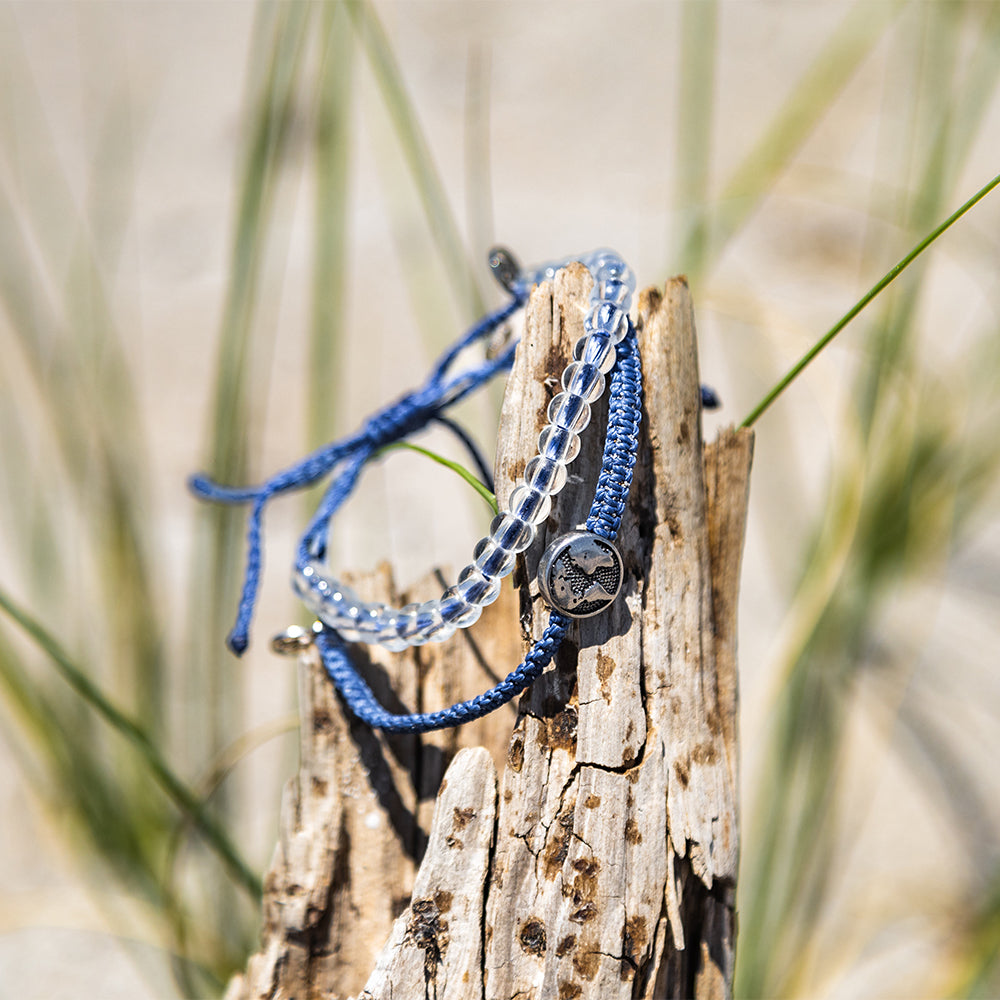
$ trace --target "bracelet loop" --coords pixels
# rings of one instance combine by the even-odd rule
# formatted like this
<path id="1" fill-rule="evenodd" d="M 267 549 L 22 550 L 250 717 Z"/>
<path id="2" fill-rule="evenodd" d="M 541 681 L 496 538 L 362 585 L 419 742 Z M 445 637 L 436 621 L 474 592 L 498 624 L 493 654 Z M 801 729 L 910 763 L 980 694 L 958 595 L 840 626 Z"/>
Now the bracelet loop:
<path id="1" fill-rule="evenodd" d="M 370 725 L 394 732 L 420 732 L 459 724 L 490 712 L 525 689 L 552 659 L 572 619 L 602 612 L 617 596 L 623 577 L 622 561 L 614 544 L 632 479 L 641 413 L 642 372 L 634 329 L 628 315 L 636 280 L 623 260 L 609 249 L 522 272 L 511 254 L 499 248 L 491 252 L 490 265 L 499 282 L 511 293 L 511 301 L 476 324 L 441 357 L 425 385 L 375 414 L 357 434 L 325 447 L 256 488 L 224 488 L 201 476 L 191 479 L 192 489 L 204 497 L 226 503 L 253 503 L 248 526 L 247 568 L 238 616 L 228 643 L 238 653 L 244 649 L 259 582 L 263 509 L 273 495 L 307 485 L 337 470 L 300 542 L 292 582 L 308 608 L 323 622 L 312 630 L 328 673 L 355 715 Z M 537 451 L 510 497 L 508 509 L 495 516 L 488 535 L 475 546 L 473 560 L 439 599 L 398 609 L 364 601 L 329 575 L 324 564 L 327 534 L 333 516 L 352 491 L 364 466 L 380 448 L 413 433 L 435 419 L 454 428 L 441 412 L 513 362 L 514 345 L 506 345 L 502 353 L 455 377 L 448 372 L 462 349 L 493 332 L 524 304 L 534 283 L 550 279 L 566 264 L 578 259 L 591 271 L 595 281 L 584 329 L 562 374 L 561 389 L 548 404 L 548 424 L 539 435 Z M 585 530 L 558 537 L 542 558 L 539 588 L 553 610 L 545 632 L 515 671 L 483 695 L 439 712 L 396 716 L 381 707 L 348 659 L 346 641 L 374 642 L 392 650 L 449 638 L 456 629 L 471 626 L 499 593 L 502 579 L 512 571 L 518 554 L 528 548 L 548 515 L 553 498 L 567 484 L 567 468 L 579 454 L 580 436 L 590 422 L 591 407 L 610 385 L 609 413 L 601 470 Z M 282 648 L 306 641 L 298 632 Z"/>
<path id="2" fill-rule="evenodd" d="M 631 330 L 627 311 L 636 281 L 623 261 L 611 251 L 599 251 L 582 259 L 596 279 L 595 292 L 584 324 L 587 334 L 576 344 L 575 357 L 562 371 L 562 390 L 549 402 L 547 427 L 541 432 L 537 455 L 527 463 L 521 481 L 511 494 L 508 510 L 500 512 L 491 525 L 490 534 L 476 543 L 472 562 L 461 571 L 456 585 L 447 589 L 439 599 L 397 609 L 382 603 L 367 603 L 333 577 L 317 554 L 301 552 L 293 574 L 293 587 L 309 610 L 348 641 L 375 643 L 397 652 L 411 645 L 446 641 L 457 629 L 471 626 L 499 595 L 501 580 L 513 571 L 517 554 L 532 543 L 539 525 L 547 519 L 552 500 L 567 482 L 567 468 L 579 452 L 579 436 L 590 423 L 591 404 L 603 394 L 606 374 L 616 363 L 618 346 Z M 379 415 L 374 436 L 380 445 L 385 443 L 382 431 L 403 433 L 420 419 L 404 407 L 419 394 L 412 394 L 394 408 Z M 510 288 L 517 285 L 512 257 L 506 251 L 496 250 L 491 254 L 491 267 Z M 606 477 L 614 468 L 615 455 L 607 456 L 601 475 Z M 602 293 L 608 284 L 614 299 L 608 302 Z M 622 418 L 612 406 L 612 417 Z M 553 264 L 541 270 L 546 276 Z"/>

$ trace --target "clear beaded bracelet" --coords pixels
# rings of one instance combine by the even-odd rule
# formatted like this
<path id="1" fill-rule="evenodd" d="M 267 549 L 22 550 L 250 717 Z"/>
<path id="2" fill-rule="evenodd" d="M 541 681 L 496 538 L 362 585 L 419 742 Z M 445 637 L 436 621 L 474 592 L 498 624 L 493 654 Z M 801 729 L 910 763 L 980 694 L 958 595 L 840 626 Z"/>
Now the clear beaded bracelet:
<path id="1" fill-rule="evenodd" d="M 374 415 L 358 433 L 321 449 L 256 488 L 225 488 L 200 475 L 190 480 L 194 493 L 222 503 L 252 503 L 247 534 L 248 552 L 242 597 L 229 645 L 238 655 L 245 649 L 261 571 L 261 537 L 264 506 L 276 494 L 303 487 L 337 470 L 299 546 L 293 577 L 295 588 L 319 621 L 308 639 L 317 643 L 327 671 L 354 714 L 372 726 L 395 732 L 418 732 L 455 725 L 490 712 L 526 688 L 552 659 L 572 618 L 588 617 L 607 608 L 621 590 L 622 562 L 614 543 L 632 479 L 641 409 L 641 369 L 634 329 L 627 315 L 636 280 L 618 254 L 605 250 L 522 273 L 506 250 L 491 253 L 491 267 L 512 298 L 508 304 L 481 320 L 441 357 L 424 386 Z M 330 577 L 323 566 L 331 518 L 351 493 L 365 464 L 381 449 L 438 420 L 472 447 L 464 433 L 443 416 L 443 411 L 496 374 L 511 367 L 516 342 L 492 359 L 453 377 L 449 370 L 462 349 L 493 332 L 526 302 L 531 287 L 574 260 L 580 260 L 596 279 L 584 331 L 562 376 L 562 391 L 552 400 L 538 446 L 510 500 L 510 509 L 497 515 L 486 538 L 475 547 L 474 560 L 439 600 L 397 609 L 365 602 Z M 547 549 L 539 563 L 539 589 L 552 610 L 549 625 L 522 664 L 489 692 L 439 712 L 396 716 L 380 707 L 351 662 L 344 643 L 363 641 L 394 650 L 448 638 L 458 629 L 472 625 L 499 594 L 502 579 L 513 570 L 518 554 L 530 546 L 556 495 L 567 482 L 567 468 L 579 453 L 579 436 L 589 423 L 591 404 L 602 396 L 607 374 L 612 373 L 608 423 L 601 471 L 586 528 L 560 536 Z"/>
<path id="2" fill-rule="evenodd" d="M 604 392 L 606 374 L 615 366 L 617 347 L 629 332 L 628 310 L 635 287 L 635 278 L 620 257 L 607 250 L 582 258 L 595 280 L 584 335 L 575 346 L 574 357 L 562 372 L 562 390 L 550 401 L 547 426 L 540 432 L 537 455 L 526 464 L 522 480 L 512 493 L 508 510 L 495 516 L 488 535 L 476 544 L 472 562 L 460 572 L 457 584 L 445 591 L 441 598 L 396 609 L 381 603 L 367 603 L 326 573 L 321 557 L 301 551 L 294 573 L 294 587 L 309 610 L 348 641 L 375 643 L 392 650 L 449 639 L 457 629 L 469 627 L 478 620 L 484 607 L 497 600 L 503 579 L 512 572 L 518 555 L 532 544 L 539 524 L 547 519 L 553 498 L 567 482 L 567 469 L 580 451 L 580 435 L 589 424 L 591 406 Z M 570 617 L 587 617 L 603 611 L 618 593 L 603 585 L 621 581 L 620 559 L 611 546 L 574 536 L 572 551 L 592 569 L 588 576 L 594 581 L 585 594 L 564 586 L 541 586 L 549 605 Z M 534 279 L 553 276 L 559 265 L 549 265 L 532 275 Z M 551 555 L 546 565 L 554 566 L 569 557 Z"/>

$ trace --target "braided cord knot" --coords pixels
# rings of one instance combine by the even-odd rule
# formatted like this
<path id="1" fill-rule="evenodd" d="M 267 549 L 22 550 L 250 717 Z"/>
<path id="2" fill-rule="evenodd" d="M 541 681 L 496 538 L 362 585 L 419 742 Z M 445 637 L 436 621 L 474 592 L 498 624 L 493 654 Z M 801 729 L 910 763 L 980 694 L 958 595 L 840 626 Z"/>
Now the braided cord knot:
<path id="1" fill-rule="evenodd" d="M 362 434 L 366 445 L 372 452 L 405 438 L 423 429 L 442 409 L 439 386 L 433 385 L 426 389 L 408 394 L 370 417 L 363 429 Z"/>

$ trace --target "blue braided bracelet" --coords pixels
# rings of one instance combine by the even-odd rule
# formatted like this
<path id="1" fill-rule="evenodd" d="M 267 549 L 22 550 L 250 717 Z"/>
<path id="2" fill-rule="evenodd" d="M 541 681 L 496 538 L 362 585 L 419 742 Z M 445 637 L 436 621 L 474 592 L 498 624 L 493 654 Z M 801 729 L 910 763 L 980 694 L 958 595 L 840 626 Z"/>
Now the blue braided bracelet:
<path id="1" fill-rule="evenodd" d="M 330 515 L 322 506 L 298 551 L 293 585 L 308 609 L 348 641 L 376 643 L 397 651 L 412 645 L 448 640 L 458 628 L 470 627 L 499 595 L 502 580 L 513 571 L 518 554 L 530 546 L 550 510 L 552 499 L 567 483 L 567 469 L 579 452 L 579 435 L 589 424 L 591 404 L 603 394 L 606 374 L 615 364 L 618 346 L 630 330 L 627 312 L 636 281 L 622 259 L 606 250 L 582 258 L 596 279 L 590 309 L 585 320 L 585 332 L 562 376 L 563 390 L 552 399 L 548 409 L 549 424 L 539 436 L 538 453 L 525 467 L 523 479 L 510 496 L 510 511 L 499 513 L 491 525 L 490 535 L 480 540 L 474 551 L 474 561 L 460 572 L 457 583 L 438 599 L 397 609 L 381 603 L 366 603 L 330 575 L 325 565 L 324 553 Z M 549 603 L 575 618 L 597 613 L 612 599 L 560 602 L 556 593 L 545 593 Z"/>
<path id="2" fill-rule="evenodd" d="M 503 706 L 531 685 L 550 663 L 565 636 L 572 619 L 554 610 L 541 638 L 535 642 L 520 665 L 495 686 L 478 696 L 433 713 L 394 714 L 381 707 L 351 661 L 344 641 L 335 629 L 325 626 L 314 636 L 327 672 L 355 716 L 372 727 L 395 733 L 417 733 L 456 726 L 479 718 Z M 539 568 L 540 585 L 545 594 L 545 564 L 560 563 L 559 550 L 582 540 L 590 548 L 598 537 L 610 544 L 616 538 L 631 483 L 641 416 L 642 372 L 635 334 L 630 322 L 628 335 L 619 348 L 619 357 L 611 378 L 609 419 L 601 473 L 586 526 L 587 532 L 574 532 L 560 537 L 548 548 Z M 618 562 L 619 586 L 622 571 Z"/>
<path id="3" fill-rule="evenodd" d="M 585 617 L 604 610 L 617 596 L 623 575 L 621 559 L 613 545 L 631 482 L 641 407 L 641 368 L 633 329 L 627 313 L 636 282 L 621 258 L 607 250 L 581 258 L 596 279 L 584 331 L 563 374 L 563 391 L 552 400 L 536 457 L 526 467 L 523 482 L 512 492 L 510 510 L 495 517 L 490 535 L 477 545 L 474 560 L 439 600 L 397 610 L 382 604 L 367 604 L 327 574 L 323 565 L 330 520 L 354 488 L 363 466 L 382 448 L 437 420 L 457 433 L 484 467 L 469 439 L 441 412 L 513 362 L 514 344 L 497 357 L 455 377 L 448 375 L 453 361 L 466 346 L 488 335 L 524 304 L 533 283 L 552 277 L 566 260 L 522 275 L 507 252 L 494 252 L 490 264 L 511 295 L 511 302 L 479 322 L 442 356 L 425 385 L 374 416 L 359 433 L 323 448 L 256 488 L 224 488 L 201 476 L 191 479 L 192 490 L 204 497 L 225 503 L 250 503 L 247 567 L 237 620 L 228 642 L 237 654 L 244 650 L 260 579 L 262 512 L 271 496 L 308 485 L 339 467 L 298 547 L 294 578 L 296 590 L 323 624 L 314 636 L 327 670 L 354 714 L 374 727 L 397 732 L 418 732 L 455 725 L 487 714 L 526 688 L 553 658 L 572 617 Z M 346 655 L 345 641 L 371 641 L 393 649 L 449 638 L 457 628 L 470 626 L 499 594 L 501 579 L 513 570 L 517 554 L 529 547 L 551 506 L 551 499 L 567 481 L 566 468 L 579 452 L 579 436 L 590 420 L 590 404 L 602 395 L 606 373 L 611 372 L 609 418 L 602 468 L 586 529 L 561 536 L 546 550 L 539 567 L 539 587 L 553 611 L 548 628 L 517 669 L 484 695 L 437 713 L 395 716 L 380 707 Z"/>

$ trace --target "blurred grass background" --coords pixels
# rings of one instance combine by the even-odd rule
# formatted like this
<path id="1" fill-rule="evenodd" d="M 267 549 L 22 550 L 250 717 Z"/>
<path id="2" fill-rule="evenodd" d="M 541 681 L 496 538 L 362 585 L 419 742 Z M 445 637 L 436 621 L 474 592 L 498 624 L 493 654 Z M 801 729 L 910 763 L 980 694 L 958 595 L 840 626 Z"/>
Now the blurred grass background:
<path id="1" fill-rule="evenodd" d="M 308 506 L 288 500 L 269 515 L 268 576 L 251 651 L 238 662 L 223 649 L 242 565 L 242 513 L 199 506 L 183 492 L 186 474 L 201 468 L 230 483 L 256 479 L 331 436 L 414 382 L 434 352 L 497 296 L 486 279 L 485 250 L 498 238 L 532 261 L 611 244 L 632 263 L 644 285 L 685 270 L 698 308 L 703 374 L 726 404 L 707 426 L 740 421 L 798 355 L 925 234 L 999 170 L 1000 4 L 968 2 L 453 3 L 411 3 L 247 4 L 4 3 L 0 8 L 0 787 L 0 991 L 22 997 L 215 995 L 255 943 L 259 879 L 272 849 L 281 784 L 294 767 L 294 690 L 287 666 L 268 654 L 266 638 L 301 615 L 288 595 L 285 568 Z M 1000 679 L 999 674 L 1000 198 L 987 198 L 857 319 L 759 422 L 741 616 L 745 825 L 737 992 L 741 996 L 1000 996 Z M 481 501 L 409 453 L 370 473 L 334 544 L 339 563 L 364 567 L 389 556 L 404 582 L 434 563 L 462 560 L 483 516 Z M 496 415 L 484 399 L 462 415 L 488 441 Z"/>

